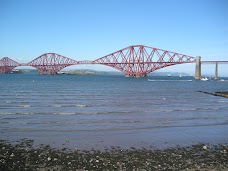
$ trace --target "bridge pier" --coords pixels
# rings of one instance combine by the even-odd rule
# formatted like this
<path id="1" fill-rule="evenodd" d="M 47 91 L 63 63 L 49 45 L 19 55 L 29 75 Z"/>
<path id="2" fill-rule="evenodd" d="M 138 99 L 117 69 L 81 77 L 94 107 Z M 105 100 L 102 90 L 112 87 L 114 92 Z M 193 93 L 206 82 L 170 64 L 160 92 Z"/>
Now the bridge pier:
<path id="1" fill-rule="evenodd" d="M 144 74 L 125 74 L 125 78 L 126 76 L 128 78 L 132 76 L 134 78 L 146 77 L 148 75 Z"/>
<path id="2" fill-rule="evenodd" d="M 196 62 L 195 73 L 195 78 L 196 80 L 200 80 L 201 78 L 201 57 L 199 56 L 197 56 L 195 62 Z"/>
<path id="3" fill-rule="evenodd" d="M 138 75 L 135 75 L 135 78 L 140 78 L 140 75 L 136 74 Z"/>
<path id="4" fill-rule="evenodd" d="M 215 75 L 214 80 L 218 80 L 218 63 L 216 61 L 215 68 Z"/>

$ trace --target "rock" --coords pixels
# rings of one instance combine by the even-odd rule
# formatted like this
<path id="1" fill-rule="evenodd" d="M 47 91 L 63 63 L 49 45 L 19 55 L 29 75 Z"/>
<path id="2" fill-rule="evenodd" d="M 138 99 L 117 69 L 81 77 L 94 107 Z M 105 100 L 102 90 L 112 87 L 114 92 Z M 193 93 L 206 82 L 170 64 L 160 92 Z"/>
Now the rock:
<path id="1" fill-rule="evenodd" d="M 228 92 L 213 92 L 215 93 L 210 92 L 198 91 L 199 92 L 212 95 L 217 96 L 228 98 Z"/>
<path id="2" fill-rule="evenodd" d="M 204 144 L 203 149 L 205 149 L 206 151 L 207 147 L 206 144 L 205 146 Z"/>

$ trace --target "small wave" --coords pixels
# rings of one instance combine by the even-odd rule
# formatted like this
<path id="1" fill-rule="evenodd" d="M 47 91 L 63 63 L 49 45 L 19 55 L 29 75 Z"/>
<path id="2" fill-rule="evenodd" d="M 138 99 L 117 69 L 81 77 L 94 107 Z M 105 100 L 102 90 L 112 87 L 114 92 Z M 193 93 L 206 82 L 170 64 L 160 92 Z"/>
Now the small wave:
<path id="1" fill-rule="evenodd" d="M 41 114 L 42 115 L 92 115 L 107 114 L 114 113 L 112 112 L 0 112 L 0 115 L 35 115 L 33 114 L 37 115 Z"/>
<path id="2" fill-rule="evenodd" d="M 87 107 L 87 105 L 83 104 L 53 104 L 52 107 L 60 108 L 63 107 L 76 107 L 80 108 Z"/>
<path id="3" fill-rule="evenodd" d="M 148 81 L 157 82 L 190 82 L 193 80 L 156 80 L 148 79 Z"/>
<path id="4" fill-rule="evenodd" d="M 11 117 L 7 116 L 9 117 L 0 118 L 0 120 L 14 120 L 19 118 L 17 117 Z"/>
<path id="5" fill-rule="evenodd" d="M 228 101 L 223 100 L 221 100 L 217 102 L 221 103 L 228 103 Z"/>
<path id="6" fill-rule="evenodd" d="M 190 109 L 174 109 L 160 110 L 147 110 L 143 112 L 148 113 L 159 113 L 157 112 L 161 113 L 159 112 L 165 112 L 163 113 L 168 112 L 166 113 L 171 112 L 186 111 L 184 112 L 190 111 L 194 111 L 209 110 L 218 110 L 221 108 L 192 108 Z"/>
<path id="7" fill-rule="evenodd" d="M 143 112 L 148 113 L 152 113 L 150 112 L 154 113 L 153 112 L 155 113 L 160 112 L 174 112 L 176 110 L 147 110 Z"/>
<path id="8" fill-rule="evenodd" d="M 56 112 L 51 114 L 56 115 L 76 115 L 78 113 L 73 113 L 67 112 L 69 113 L 64 112 L 60 112 L 58 113 Z"/>
<path id="9" fill-rule="evenodd" d="M 87 107 L 87 105 L 80 104 L 76 104 L 75 107 L 81 107 L 79 108 Z"/>
<path id="10" fill-rule="evenodd" d="M 19 107 L 27 108 L 31 107 L 31 105 L 19 105 Z"/>
<path id="11" fill-rule="evenodd" d="M 35 114 L 37 113 L 31 112 L 0 112 L 0 116 L 1 114 L 4 115 L 30 115 Z"/>
<path id="12" fill-rule="evenodd" d="M 190 109 L 176 109 L 173 111 L 196 111 L 209 110 L 218 110 L 221 108 L 192 108 Z"/>
<path id="13" fill-rule="evenodd" d="M 197 110 L 219 110 L 219 108 L 197 108 Z"/>
<path id="14" fill-rule="evenodd" d="M 118 112 L 104 112 L 106 111 L 102 112 L 99 111 L 95 112 L 58 112 L 50 113 L 48 114 L 61 115 L 98 115 L 107 114 L 120 113 Z M 130 113 L 128 112 L 120 112 L 123 113 Z"/>
<path id="15" fill-rule="evenodd" d="M 63 106 L 59 104 L 55 104 L 54 103 L 53 107 L 59 108 Z"/>

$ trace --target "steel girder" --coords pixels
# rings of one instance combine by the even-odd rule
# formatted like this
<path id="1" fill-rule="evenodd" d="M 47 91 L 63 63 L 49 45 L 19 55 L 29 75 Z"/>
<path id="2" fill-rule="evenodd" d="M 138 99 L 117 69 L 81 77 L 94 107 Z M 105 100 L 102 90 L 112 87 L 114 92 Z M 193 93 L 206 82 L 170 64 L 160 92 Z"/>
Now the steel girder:
<path id="1" fill-rule="evenodd" d="M 19 66 L 21 65 L 17 62 L 7 57 L 5 57 L 1 59 L 0 62 L 0 73 L 10 73 L 13 69 L 14 68 L 18 66 Z"/>
<path id="2" fill-rule="evenodd" d="M 228 61 L 201 61 L 201 64 L 228 64 Z"/>
<path id="3" fill-rule="evenodd" d="M 146 46 L 140 45 L 136 45 L 134 46 L 130 46 L 105 56 L 94 61 L 94 63 L 105 65 L 115 68 L 123 72 L 127 75 L 140 76 L 144 76 L 148 74 L 149 73 L 162 68 L 173 65 L 187 63 L 193 63 L 195 62 L 195 58 L 193 57 L 177 53 L 163 50 Z"/>
<path id="4" fill-rule="evenodd" d="M 119 70 L 127 75 L 138 76 L 144 76 L 153 71 L 169 66 L 178 64 L 191 63 L 195 63 L 195 58 L 193 57 L 178 53 L 159 49 L 142 45 L 134 45 L 120 50 L 107 55 L 93 61 L 77 61 L 61 55 L 54 53 L 46 53 L 38 57 L 30 62 L 26 64 L 20 64 L 9 58 L 3 58 L 0 62 L 0 72 L 9 72 L 17 66 L 31 66 L 37 68 L 40 74 L 57 74 L 57 72 L 66 67 L 71 65 L 84 64 L 99 64 L 109 66 Z"/>
<path id="5" fill-rule="evenodd" d="M 75 65 L 79 62 L 74 60 L 63 56 L 55 53 L 46 53 L 40 56 L 28 63 L 27 62 L 27 66 L 31 66 L 37 68 L 40 74 L 56 74 L 62 69 L 66 67 L 71 65 Z"/>

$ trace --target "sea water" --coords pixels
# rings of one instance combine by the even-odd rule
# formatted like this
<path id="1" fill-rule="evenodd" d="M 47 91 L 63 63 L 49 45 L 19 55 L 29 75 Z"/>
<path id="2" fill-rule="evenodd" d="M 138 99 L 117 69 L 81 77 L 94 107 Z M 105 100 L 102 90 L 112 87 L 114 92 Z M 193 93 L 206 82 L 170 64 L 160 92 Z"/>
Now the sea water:
<path id="1" fill-rule="evenodd" d="M 112 146 L 119 146 L 123 148 L 137 147 L 137 148 L 154 146 L 158 148 L 168 147 L 178 145 L 186 146 L 196 143 L 228 143 L 228 99 L 198 92 L 199 91 L 213 92 L 220 91 L 228 91 L 228 85 L 227 78 L 222 78 L 226 81 L 197 81 L 192 77 L 173 77 L 149 76 L 145 78 L 125 78 L 124 75 L 89 75 L 85 76 L 67 75 L 49 75 L 27 74 L 0 74 L 0 139 L 15 141 L 25 138 L 35 140 L 35 143 L 39 144 L 43 143 L 58 147 L 76 148 L 83 149 L 95 148 L 100 149 L 108 148 Z"/>

